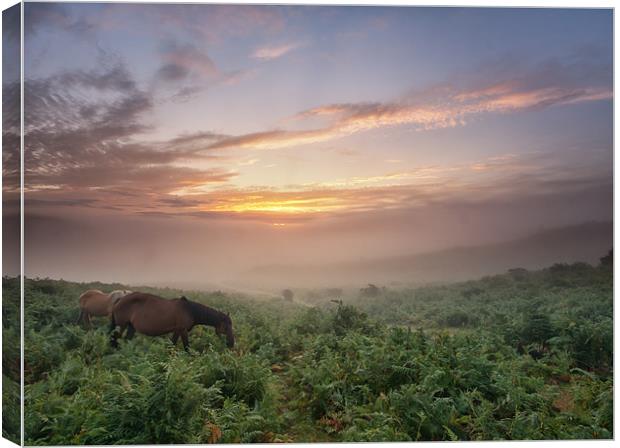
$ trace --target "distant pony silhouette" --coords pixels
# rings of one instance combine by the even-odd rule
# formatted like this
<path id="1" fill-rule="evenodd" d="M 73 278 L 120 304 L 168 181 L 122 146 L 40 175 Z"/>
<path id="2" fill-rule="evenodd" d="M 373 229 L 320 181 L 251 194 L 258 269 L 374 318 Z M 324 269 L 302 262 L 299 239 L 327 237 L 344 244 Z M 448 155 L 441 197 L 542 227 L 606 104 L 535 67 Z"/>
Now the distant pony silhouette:
<path id="1" fill-rule="evenodd" d="M 172 343 L 176 344 L 180 336 L 186 351 L 189 347 L 188 332 L 196 325 L 205 325 L 214 327 L 217 335 L 226 335 L 227 346 L 231 349 L 234 345 L 234 337 L 231 319 L 228 315 L 209 307 L 183 297 L 169 300 L 151 294 L 136 292 L 122 298 L 114 305 L 111 315 L 110 330 L 112 347 L 118 347 L 117 339 L 122 336 L 123 332 L 127 329 L 126 339 L 131 339 L 136 331 L 149 336 L 157 336 L 172 333 Z M 121 331 L 114 331 L 118 325 Z"/>
<path id="2" fill-rule="evenodd" d="M 109 316 L 112 310 L 113 305 L 124 296 L 131 293 L 133 291 L 123 290 L 115 290 L 108 294 L 105 293 L 99 290 L 88 290 L 79 296 L 79 299 L 80 314 L 77 321 L 78 324 L 82 322 L 91 328 L 91 316 Z"/>

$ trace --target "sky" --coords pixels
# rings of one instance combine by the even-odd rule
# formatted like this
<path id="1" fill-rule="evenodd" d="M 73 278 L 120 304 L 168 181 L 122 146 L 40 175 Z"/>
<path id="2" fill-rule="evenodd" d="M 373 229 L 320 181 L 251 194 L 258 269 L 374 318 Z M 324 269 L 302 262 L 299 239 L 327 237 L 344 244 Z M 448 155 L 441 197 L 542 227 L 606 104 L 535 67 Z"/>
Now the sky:
<path id="1" fill-rule="evenodd" d="M 266 6 L 25 3 L 25 91 L 26 275 L 83 280 L 154 281 L 212 281 L 233 278 L 254 267 L 276 263 L 320 263 L 393 256 L 510 240 L 550 228 L 612 219 L 613 96 L 612 11 L 603 9 L 496 9 L 472 8 Z M 4 70 L 3 89 L 8 100 L 18 94 L 18 71 Z M 15 152 L 3 153 L 5 184 L 11 185 Z M 4 139 L 14 138 L 16 120 L 4 117 Z M 5 189 L 5 209 L 14 211 L 16 192 Z"/>

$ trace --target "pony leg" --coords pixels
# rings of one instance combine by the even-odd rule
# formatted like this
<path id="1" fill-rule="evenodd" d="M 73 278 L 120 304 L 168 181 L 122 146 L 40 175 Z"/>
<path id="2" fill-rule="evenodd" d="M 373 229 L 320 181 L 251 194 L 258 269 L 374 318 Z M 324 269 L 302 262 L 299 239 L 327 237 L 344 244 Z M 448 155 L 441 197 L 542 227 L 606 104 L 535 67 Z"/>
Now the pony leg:
<path id="1" fill-rule="evenodd" d="M 76 325 L 79 325 L 82 321 L 84 316 L 84 312 L 81 308 L 80 311 L 80 313 L 76 322 Z"/>
<path id="2" fill-rule="evenodd" d="M 92 329 L 92 326 L 90 313 L 86 312 L 84 314 L 84 321 L 86 324 L 87 329 Z"/>
<path id="3" fill-rule="evenodd" d="M 181 329 L 180 335 L 186 352 L 189 352 L 189 347 L 188 334 L 187 330 L 183 329 L 182 331 Z"/>
<path id="4" fill-rule="evenodd" d="M 127 333 L 125 339 L 127 340 L 131 340 L 133 337 L 135 333 L 135 329 L 133 325 L 130 323 L 129 322 L 127 329 Z"/>
<path id="5" fill-rule="evenodd" d="M 114 315 L 113 312 L 110 316 L 110 324 L 108 330 L 109 335 L 110 333 L 110 345 L 114 348 L 118 348 L 118 335 L 116 331 L 115 332 L 116 324 L 116 323 Z"/>
<path id="6" fill-rule="evenodd" d="M 118 330 L 117 332 L 113 326 L 110 330 L 110 344 L 113 348 L 117 348 L 119 347 L 118 340 L 121 335 L 119 331 Z"/>
<path id="7" fill-rule="evenodd" d="M 171 341 L 174 347 L 176 345 L 179 337 L 179 333 L 175 331 L 173 334 L 172 338 L 171 336 Z"/>
<path id="8" fill-rule="evenodd" d="M 110 345 L 114 348 L 118 348 L 119 344 L 118 343 L 118 339 L 123 336 L 122 335 L 123 331 L 125 330 L 125 326 L 121 326 L 119 331 L 115 331 L 116 326 L 113 316 L 112 319 L 109 329 L 110 334 L 111 332 L 110 339 Z"/>

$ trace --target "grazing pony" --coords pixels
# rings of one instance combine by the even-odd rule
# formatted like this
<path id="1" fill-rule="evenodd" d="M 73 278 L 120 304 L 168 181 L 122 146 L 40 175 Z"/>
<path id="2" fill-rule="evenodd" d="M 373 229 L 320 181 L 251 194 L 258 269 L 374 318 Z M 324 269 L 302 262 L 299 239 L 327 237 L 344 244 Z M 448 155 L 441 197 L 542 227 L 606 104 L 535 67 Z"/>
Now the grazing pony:
<path id="1" fill-rule="evenodd" d="M 89 327 L 91 327 L 91 316 L 109 316 L 112 310 L 113 305 L 121 298 L 126 295 L 131 293 L 131 291 L 125 290 L 115 290 L 108 294 L 104 293 L 99 290 L 88 290 L 79 296 L 79 299 L 80 314 L 76 323 L 84 322 Z"/>
<path id="2" fill-rule="evenodd" d="M 111 344 L 114 348 L 118 346 L 117 340 L 127 328 L 126 339 L 131 339 L 136 331 L 149 336 L 157 336 L 172 333 L 172 341 L 174 345 L 181 338 L 186 352 L 189 346 L 188 333 L 195 325 L 205 325 L 215 327 L 216 334 L 220 335 L 225 334 L 228 348 L 232 348 L 234 344 L 234 337 L 231 319 L 228 315 L 209 307 L 183 297 L 169 300 L 151 294 L 136 292 L 123 297 L 115 304 L 111 316 L 110 330 L 111 336 Z M 115 332 L 116 326 L 120 326 L 120 332 Z"/>

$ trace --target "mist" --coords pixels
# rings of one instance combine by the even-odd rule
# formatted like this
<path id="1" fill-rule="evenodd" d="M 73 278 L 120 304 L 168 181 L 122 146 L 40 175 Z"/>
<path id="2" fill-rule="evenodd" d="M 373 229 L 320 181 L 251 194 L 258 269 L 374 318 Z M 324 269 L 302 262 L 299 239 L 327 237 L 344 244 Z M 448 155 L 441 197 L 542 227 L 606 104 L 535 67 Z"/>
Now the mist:
<path id="1" fill-rule="evenodd" d="M 46 277 L 80 281 L 98 281 L 208 288 L 277 288 L 281 287 L 362 285 L 369 281 L 414 282 L 460 279 L 464 276 L 500 272 L 511 267 L 534 267 L 540 265 L 540 252 L 547 254 L 543 261 L 593 261 L 613 244 L 611 231 L 588 227 L 567 236 L 562 244 L 547 247 L 544 238 L 535 241 L 541 248 L 528 256 L 503 243 L 542 234 L 554 235 L 554 230 L 594 221 L 611 222 L 611 188 L 602 187 L 588 190 L 474 203 L 438 203 L 410 209 L 336 215 L 278 226 L 254 220 L 213 218 L 134 216 L 104 211 L 80 209 L 78 214 L 69 209 L 63 216 L 52 211 L 27 214 L 25 220 L 25 269 L 27 277 Z M 486 261 L 479 259 L 477 268 L 463 271 L 459 266 L 440 264 L 433 269 L 415 272 L 405 267 L 412 262 L 408 257 L 460 248 L 475 248 L 480 246 L 495 247 L 502 255 L 502 264 L 495 263 L 498 253 Z M 597 245 L 590 244 L 593 231 L 597 236 Z M 469 266 L 466 253 L 459 263 Z M 384 267 L 376 270 L 377 262 Z"/>

